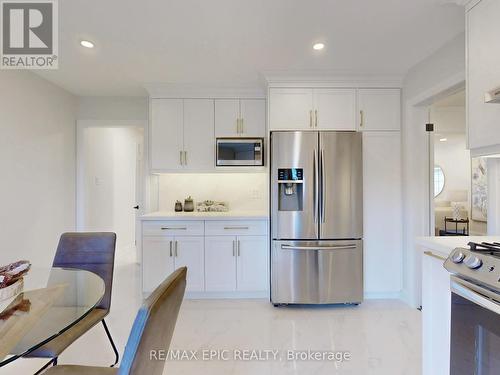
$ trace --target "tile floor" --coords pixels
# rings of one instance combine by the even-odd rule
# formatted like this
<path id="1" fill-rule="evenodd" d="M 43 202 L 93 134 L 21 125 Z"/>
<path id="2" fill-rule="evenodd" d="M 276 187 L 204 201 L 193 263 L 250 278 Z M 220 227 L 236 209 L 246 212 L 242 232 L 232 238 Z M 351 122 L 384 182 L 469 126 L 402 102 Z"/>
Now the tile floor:
<path id="1" fill-rule="evenodd" d="M 172 349 L 195 351 L 198 360 L 171 360 L 166 363 L 165 374 L 243 375 L 250 374 L 305 374 L 309 375 L 332 374 L 360 375 L 369 374 L 400 375 L 421 374 L 421 312 L 410 308 L 400 301 L 388 300 L 368 300 L 358 307 L 315 308 L 297 307 L 275 308 L 265 300 L 187 300 L 183 304 L 172 344 Z M 136 311 L 140 304 L 139 266 L 132 264 L 119 264 L 116 268 L 112 311 L 107 321 L 121 354 L 125 345 Z M 60 357 L 60 363 L 88 364 L 105 366 L 112 362 L 113 356 L 102 327 L 98 326 L 79 340 Z M 17 361 L 0 370 L 0 374 L 31 374 L 45 362 L 31 359 Z M 319 356 L 344 355 L 345 360 L 289 360 L 288 354 L 307 355 L 308 349 Z M 229 360 L 204 360 L 203 355 L 208 355 L 207 349 Z M 269 360 L 246 360 L 245 356 L 260 355 L 260 359 L 266 359 L 266 349 Z"/>

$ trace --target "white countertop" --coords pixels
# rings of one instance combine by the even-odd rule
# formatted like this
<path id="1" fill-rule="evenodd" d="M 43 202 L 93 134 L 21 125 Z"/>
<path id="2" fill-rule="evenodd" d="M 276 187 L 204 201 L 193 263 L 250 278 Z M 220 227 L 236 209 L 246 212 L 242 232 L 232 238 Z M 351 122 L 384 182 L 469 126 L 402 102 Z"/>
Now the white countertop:
<path id="1" fill-rule="evenodd" d="M 416 240 L 416 244 L 421 246 L 420 250 L 431 250 L 441 256 L 446 257 L 457 247 L 463 247 L 468 248 L 467 244 L 470 242 L 500 242 L 500 236 L 444 236 L 440 237 L 418 237 Z"/>
<path id="2" fill-rule="evenodd" d="M 183 212 L 163 211 L 159 211 L 143 215 L 140 219 L 143 220 L 268 220 L 269 216 L 268 212 L 254 211 L 239 211 L 217 212 Z"/>

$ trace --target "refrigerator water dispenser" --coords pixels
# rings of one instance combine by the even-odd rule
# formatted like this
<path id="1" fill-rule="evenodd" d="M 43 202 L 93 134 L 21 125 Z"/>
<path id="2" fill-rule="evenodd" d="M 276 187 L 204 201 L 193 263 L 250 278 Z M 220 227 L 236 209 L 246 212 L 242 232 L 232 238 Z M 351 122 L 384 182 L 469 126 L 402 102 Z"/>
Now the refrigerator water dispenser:
<path id="1" fill-rule="evenodd" d="M 278 172 L 279 197 L 278 208 L 279 211 L 303 211 L 303 169 L 295 168 L 289 168 L 287 169 L 279 169 Z"/>

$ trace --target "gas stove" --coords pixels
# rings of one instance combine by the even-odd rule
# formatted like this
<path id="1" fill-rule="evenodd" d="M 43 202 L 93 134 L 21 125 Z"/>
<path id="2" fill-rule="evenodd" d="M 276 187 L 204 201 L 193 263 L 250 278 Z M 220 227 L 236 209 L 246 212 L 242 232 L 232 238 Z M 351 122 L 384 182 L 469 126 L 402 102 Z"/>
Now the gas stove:
<path id="1" fill-rule="evenodd" d="M 471 282 L 485 287 L 500 294 L 500 242 L 489 243 L 485 242 L 479 243 L 469 242 L 469 249 L 463 248 L 455 248 L 444 263 L 444 267 L 451 273 L 461 278 Z"/>

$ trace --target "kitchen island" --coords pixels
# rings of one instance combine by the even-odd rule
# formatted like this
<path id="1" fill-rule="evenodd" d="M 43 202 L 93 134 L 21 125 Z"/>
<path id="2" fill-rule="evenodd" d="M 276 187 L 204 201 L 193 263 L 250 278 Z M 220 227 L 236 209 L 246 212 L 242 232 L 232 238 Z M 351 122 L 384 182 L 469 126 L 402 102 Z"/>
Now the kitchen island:
<path id="1" fill-rule="evenodd" d="M 450 282 L 450 274 L 443 266 L 444 261 L 453 250 L 458 247 L 468 248 L 467 243 L 472 242 L 500 242 L 500 236 L 447 236 L 445 237 L 421 237 L 416 239 L 416 243 L 422 253 L 422 325 L 423 335 L 422 339 L 423 347 L 423 375 L 430 375 L 438 374 L 443 375 L 449 374 L 450 352 L 451 299 Z"/>

